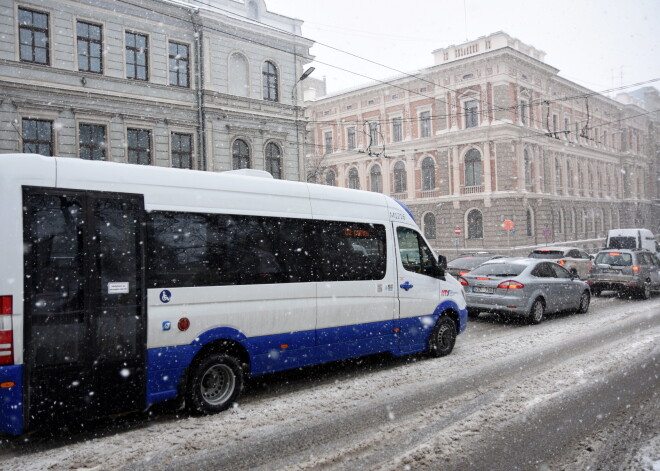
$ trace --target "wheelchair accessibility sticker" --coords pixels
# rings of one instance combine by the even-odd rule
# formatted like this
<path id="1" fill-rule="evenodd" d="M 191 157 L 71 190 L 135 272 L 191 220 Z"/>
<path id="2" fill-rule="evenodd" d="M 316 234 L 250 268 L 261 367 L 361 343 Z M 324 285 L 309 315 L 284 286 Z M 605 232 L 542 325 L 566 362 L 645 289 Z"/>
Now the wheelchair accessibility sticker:
<path id="1" fill-rule="evenodd" d="M 162 290 L 159 297 L 160 297 L 160 301 L 163 303 L 167 303 L 170 302 L 171 298 L 171 292 L 168 290 Z"/>

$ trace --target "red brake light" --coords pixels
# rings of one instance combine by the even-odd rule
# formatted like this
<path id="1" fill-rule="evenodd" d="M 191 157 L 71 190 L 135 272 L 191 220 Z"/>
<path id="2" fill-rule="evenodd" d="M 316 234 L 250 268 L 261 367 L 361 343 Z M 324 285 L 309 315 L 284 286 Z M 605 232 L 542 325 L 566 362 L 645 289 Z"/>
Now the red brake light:
<path id="1" fill-rule="evenodd" d="M 497 286 L 497 288 L 506 289 L 520 289 L 524 288 L 524 284 L 521 283 L 513 280 L 508 280 L 501 283 Z"/>
<path id="2" fill-rule="evenodd" d="M 13 364 L 13 337 L 12 320 L 11 316 L 13 312 L 12 296 L 0 296 L 0 365 L 9 365 Z"/>
<path id="3" fill-rule="evenodd" d="M 559 259 L 558 264 L 562 266 L 565 265 L 566 261 L 564 260 L 560 260 Z"/>
<path id="4" fill-rule="evenodd" d="M 639 266 L 632 266 L 632 270 L 636 272 L 640 271 L 639 270 Z"/>
<path id="5" fill-rule="evenodd" d="M 612 252 L 613 253 L 608 253 L 608 255 L 613 256 L 618 256 L 622 255 L 620 253 Z"/>
<path id="6" fill-rule="evenodd" d="M 476 279 L 481 280 L 490 280 L 490 278 L 486 277 L 476 277 Z"/>
<path id="7" fill-rule="evenodd" d="M 469 286 L 469 284 L 467 280 L 461 276 L 460 277 L 459 275 L 458 280 L 462 286 Z"/>
<path id="8" fill-rule="evenodd" d="M 462 270 L 460 271 L 459 272 L 459 276 L 462 276 L 470 272 L 467 270 Z"/>

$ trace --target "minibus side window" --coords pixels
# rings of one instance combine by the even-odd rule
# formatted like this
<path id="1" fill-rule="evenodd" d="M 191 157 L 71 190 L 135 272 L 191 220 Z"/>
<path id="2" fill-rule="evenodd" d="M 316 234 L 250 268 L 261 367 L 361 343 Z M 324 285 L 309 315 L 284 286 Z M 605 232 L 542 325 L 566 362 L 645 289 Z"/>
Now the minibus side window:
<path id="1" fill-rule="evenodd" d="M 419 233 L 412 229 L 401 227 L 397 227 L 397 236 L 399 244 L 399 252 L 403 266 L 405 270 L 417 273 L 426 273 L 431 267 L 435 267 L 437 264 L 432 252 Z"/>

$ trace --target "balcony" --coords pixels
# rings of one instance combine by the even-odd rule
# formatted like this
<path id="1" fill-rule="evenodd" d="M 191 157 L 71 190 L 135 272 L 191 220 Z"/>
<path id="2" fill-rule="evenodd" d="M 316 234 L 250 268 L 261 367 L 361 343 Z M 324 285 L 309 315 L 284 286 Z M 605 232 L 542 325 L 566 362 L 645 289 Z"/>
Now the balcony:
<path id="1" fill-rule="evenodd" d="M 416 193 L 416 197 L 420 199 L 427 198 L 434 198 L 439 196 L 439 190 L 437 189 L 434 189 L 430 190 L 418 190 Z"/>
<path id="2" fill-rule="evenodd" d="M 403 192 L 399 193 L 391 193 L 391 197 L 397 200 L 403 200 L 408 198 L 408 196 L 407 192 Z"/>
<path id="3" fill-rule="evenodd" d="M 475 185 L 473 186 L 462 186 L 461 189 L 461 194 L 466 195 L 472 194 L 483 193 L 484 189 L 484 185 Z"/>

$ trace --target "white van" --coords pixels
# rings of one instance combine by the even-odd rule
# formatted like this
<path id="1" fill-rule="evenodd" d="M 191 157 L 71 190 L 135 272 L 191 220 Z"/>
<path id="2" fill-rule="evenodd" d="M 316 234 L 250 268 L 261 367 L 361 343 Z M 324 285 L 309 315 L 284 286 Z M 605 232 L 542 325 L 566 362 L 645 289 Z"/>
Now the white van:
<path id="1" fill-rule="evenodd" d="M 246 377 L 381 352 L 402 355 L 425 351 L 436 357 L 451 353 L 457 335 L 466 328 L 467 312 L 463 287 L 445 271 L 445 257 L 436 257 L 405 206 L 384 194 L 274 179 L 270 175 L 252 176 L 230 172 L 218 173 L 34 155 L 0 155 L 0 262 L 0 433 L 19 434 L 52 421 L 64 422 L 144 409 L 158 402 L 183 398 L 192 412 L 207 413 L 226 409 L 237 399 Z"/>
<path id="2" fill-rule="evenodd" d="M 606 248 L 621 249 L 628 249 L 643 248 L 657 254 L 660 253 L 660 246 L 652 232 L 650 230 L 641 228 L 631 228 L 627 229 L 615 229 L 608 232 L 606 243 Z"/>

